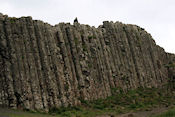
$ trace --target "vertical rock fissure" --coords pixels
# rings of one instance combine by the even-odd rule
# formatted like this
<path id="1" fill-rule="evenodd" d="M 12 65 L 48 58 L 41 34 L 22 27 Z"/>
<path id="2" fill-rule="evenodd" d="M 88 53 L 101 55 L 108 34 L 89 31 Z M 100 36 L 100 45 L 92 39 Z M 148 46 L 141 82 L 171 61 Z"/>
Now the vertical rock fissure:
<path id="1" fill-rule="evenodd" d="M 47 58 L 46 60 L 46 55 L 44 51 L 45 51 L 44 48 L 43 41 L 41 41 L 42 39 L 41 32 L 39 32 L 40 28 L 39 27 L 36 23 L 37 22 L 33 22 L 34 28 L 34 33 L 36 36 L 36 42 L 39 54 L 41 69 L 43 82 L 46 89 L 46 95 L 47 105 L 45 105 L 51 108 L 53 107 L 53 106 L 52 102 L 53 103 L 52 99 L 53 101 L 52 97 L 49 97 L 49 95 L 52 95 L 50 90 L 49 87 L 48 81 L 47 79 L 49 78 L 48 73 L 48 71 L 46 67 L 47 67 L 46 62 Z"/>
<path id="2" fill-rule="evenodd" d="M 2 85 L 0 87 L 2 87 L 2 94 L 4 93 L 4 99 L 3 96 L 1 97 L 3 98 L 2 101 L 2 105 L 6 105 L 6 101 L 8 101 L 8 105 L 13 108 L 16 108 L 16 99 L 14 93 L 14 88 L 15 90 L 13 78 L 11 72 L 11 62 L 9 48 L 8 41 L 7 37 L 8 38 L 5 27 L 5 20 L 2 20 L 1 23 L 1 32 L 2 30 L 0 38 L 1 42 L 0 41 L 1 46 L 2 50 L 0 50 L 1 51 L 2 65 L 1 70 L 2 70 L 0 74 L 1 74 L 0 76 L 2 76 L 2 82 L 1 80 Z M 9 93 L 8 94 L 8 98 L 5 97 L 5 92 Z M 7 84 L 6 78 L 7 79 L 9 80 Z M 3 85 L 3 83 L 5 84 L 7 85 Z M 8 50 L 5 50 L 6 49 Z M 8 87 L 5 87 L 6 86 Z M 6 100 L 7 99 L 9 100 Z"/>
<path id="3" fill-rule="evenodd" d="M 77 78 L 79 82 L 78 86 L 80 87 L 78 88 L 83 88 L 79 90 L 81 91 L 82 89 L 82 93 L 79 94 L 82 94 L 81 97 L 86 97 L 85 94 L 84 83 L 83 79 L 84 80 L 82 76 L 82 74 L 80 70 L 80 67 L 78 61 L 79 63 L 76 50 L 74 41 L 74 37 L 72 33 L 74 32 L 72 32 L 70 27 L 67 27 L 65 28 L 66 34 L 67 37 L 66 37 L 68 44 L 69 42 L 69 46 L 70 54 L 71 54 L 70 56 L 71 58 L 69 59 L 72 59 L 72 69 L 76 71 L 75 72 Z"/>
<path id="4" fill-rule="evenodd" d="M 105 77 L 107 77 L 106 70 L 107 72 L 106 61 L 105 55 L 106 57 L 105 50 L 106 52 L 105 47 L 106 47 L 105 44 L 103 37 L 102 31 L 99 35 L 99 39 L 101 48 L 101 54 L 102 52 L 101 57 L 102 58 L 105 58 L 103 59 L 102 59 L 102 63 L 104 71 L 103 81 L 105 89 L 106 94 L 105 98 L 106 97 L 111 95 L 110 91 L 111 89 L 110 88 L 109 79 Z"/>
<path id="5" fill-rule="evenodd" d="M 20 42 L 19 46 L 21 55 L 20 58 L 22 59 L 19 61 L 23 61 L 20 63 L 22 64 L 21 67 L 21 71 L 23 75 L 23 84 L 24 84 L 23 88 L 25 97 L 23 98 L 24 104 L 27 110 L 28 109 L 33 108 L 33 106 L 34 106 L 32 102 L 33 102 L 33 96 L 30 78 L 29 67 L 29 63 L 27 57 L 28 59 L 28 54 L 29 50 L 28 52 L 26 48 L 27 39 L 24 35 L 26 34 L 25 30 L 25 26 L 22 22 L 20 25 L 18 20 L 17 23 L 18 25 L 16 27 L 18 30 L 18 32 L 15 32 L 19 34 L 19 38 Z M 21 27 L 24 26 L 24 28 Z M 22 18 L 21 20 L 23 20 Z"/>
<path id="6" fill-rule="evenodd" d="M 135 66 L 135 70 L 137 75 L 137 78 L 140 79 L 140 76 L 137 63 L 135 57 L 135 53 L 133 49 L 132 42 L 131 44 L 131 39 L 130 39 L 128 34 L 130 33 L 126 30 L 126 28 L 127 27 L 123 27 L 125 28 L 125 30 L 124 30 L 127 38 L 130 50 L 132 54 L 131 53 L 133 61 Z"/>
<path id="7" fill-rule="evenodd" d="M 19 96 L 18 98 L 17 94 L 21 94 L 21 86 L 18 86 L 21 84 L 19 75 L 18 66 L 16 62 L 18 61 L 15 61 L 16 57 L 14 46 L 13 41 L 12 43 L 13 39 L 11 38 L 11 34 L 13 33 L 9 32 L 11 28 L 9 23 L 8 19 L 5 19 L 4 24 L 4 30 L 7 42 L 8 50 L 9 48 L 8 53 L 9 51 L 9 56 L 11 59 L 11 67 L 10 67 L 12 74 L 13 81 L 14 91 L 14 95 L 16 96 L 14 96 L 16 99 L 16 105 L 14 106 L 19 107 Z"/>

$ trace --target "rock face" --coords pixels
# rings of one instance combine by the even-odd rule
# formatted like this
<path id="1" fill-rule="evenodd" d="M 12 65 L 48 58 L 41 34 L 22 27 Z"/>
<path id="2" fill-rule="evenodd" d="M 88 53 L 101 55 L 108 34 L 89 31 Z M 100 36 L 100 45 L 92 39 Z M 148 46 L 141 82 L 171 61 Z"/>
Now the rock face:
<path id="1" fill-rule="evenodd" d="M 175 56 L 167 53 L 160 47 L 156 45 L 150 34 L 147 33 L 144 29 L 134 25 L 128 25 L 117 22 L 116 23 L 105 21 L 102 25 L 97 28 L 86 25 L 82 25 L 75 21 L 73 25 L 63 23 L 53 26 L 50 25 L 41 21 L 34 20 L 30 17 L 13 18 L 0 14 L 0 105 L 15 108 L 21 108 L 37 110 L 47 110 L 52 107 L 71 106 L 81 104 L 81 100 L 93 100 L 110 96 L 112 88 L 121 88 L 126 91 L 140 87 L 159 87 L 166 83 L 170 77 L 175 77 L 174 69 L 165 66 L 175 61 Z"/>

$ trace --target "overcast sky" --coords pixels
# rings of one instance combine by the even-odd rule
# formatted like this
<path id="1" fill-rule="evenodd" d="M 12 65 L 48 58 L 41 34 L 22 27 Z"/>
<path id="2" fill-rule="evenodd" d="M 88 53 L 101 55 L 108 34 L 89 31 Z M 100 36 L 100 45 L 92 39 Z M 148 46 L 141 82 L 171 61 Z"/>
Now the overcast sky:
<path id="1" fill-rule="evenodd" d="M 164 48 L 168 52 L 175 53 L 175 0 L 0 0 L 0 12 L 7 15 L 12 16 L 18 17 L 23 16 L 31 16 L 35 19 L 44 20 L 42 21 L 47 22 L 53 25 L 62 22 L 70 22 L 72 23 L 76 16 L 81 24 L 88 24 L 92 26 L 96 26 L 96 27 L 106 20 L 111 21 L 120 21 L 124 23 L 131 24 L 135 24 L 140 26 L 146 29 L 153 37 L 157 44 Z"/>

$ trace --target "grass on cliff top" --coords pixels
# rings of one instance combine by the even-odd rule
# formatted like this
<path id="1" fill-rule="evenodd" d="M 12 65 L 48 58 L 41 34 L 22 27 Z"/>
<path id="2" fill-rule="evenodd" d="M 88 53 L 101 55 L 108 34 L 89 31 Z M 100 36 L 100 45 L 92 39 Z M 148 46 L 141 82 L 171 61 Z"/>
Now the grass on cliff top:
<path id="1" fill-rule="evenodd" d="M 100 99 L 93 101 L 89 101 L 81 100 L 82 104 L 82 106 L 74 107 L 70 107 L 64 108 L 66 107 L 58 108 L 54 108 L 50 109 L 49 114 L 44 114 L 37 112 L 33 113 L 29 112 L 22 112 L 20 111 L 8 113 L 5 115 L 8 117 L 91 117 L 99 115 L 115 115 L 128 112 L 131 111 L 138 111 L 151 110 L 151 108 L 157 108 L 162 105 L 167 106 L 171 105 L 174 103 L 175 105 L 175 100 L 174 95 L 171 90 L 167 89 L 165 89 L 147 88 L 148 89 L 139 88 L 136 90 L 132 90 L 126 93 L 125 94 L 122 90 L 115 88 L 113 89 L 112 90 L 113 96 L 111 96 L 106 99 Z M 168 112 L 172 114 L 172 111 Z M 168 117 L 170 116 L 166 116 L 164 117 Z M 162 117 L 164 116 L 159 116 Z"/>

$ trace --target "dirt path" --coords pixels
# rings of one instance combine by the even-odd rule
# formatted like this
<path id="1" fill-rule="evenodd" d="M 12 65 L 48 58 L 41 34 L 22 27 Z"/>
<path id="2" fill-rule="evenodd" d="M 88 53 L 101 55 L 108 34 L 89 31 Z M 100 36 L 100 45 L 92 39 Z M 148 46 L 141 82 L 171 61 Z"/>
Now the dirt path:
<path id="1" fill-rule="evenodd" d="M 155 108 L 151 110 L 147 111 L 143 111 L 133 112 L 128 113 L 115 116 L 113 115 L 108 115 L 96 116 L 99 117 L 150 117 L 152 115 L 157 115 L 167 111 L 170 107 L 161 107 L 159 108 Z"/>
<path id="2" fill-rule="evenodd" d="M 156 108 L 149 111 L 142 111 L 131 113 L 123 114 L 115 117 L 150 117 L 152 115 L 156 115 L 167 111 L 169 108 L 165 107 L 161 107 L 163 108 Z"/>

